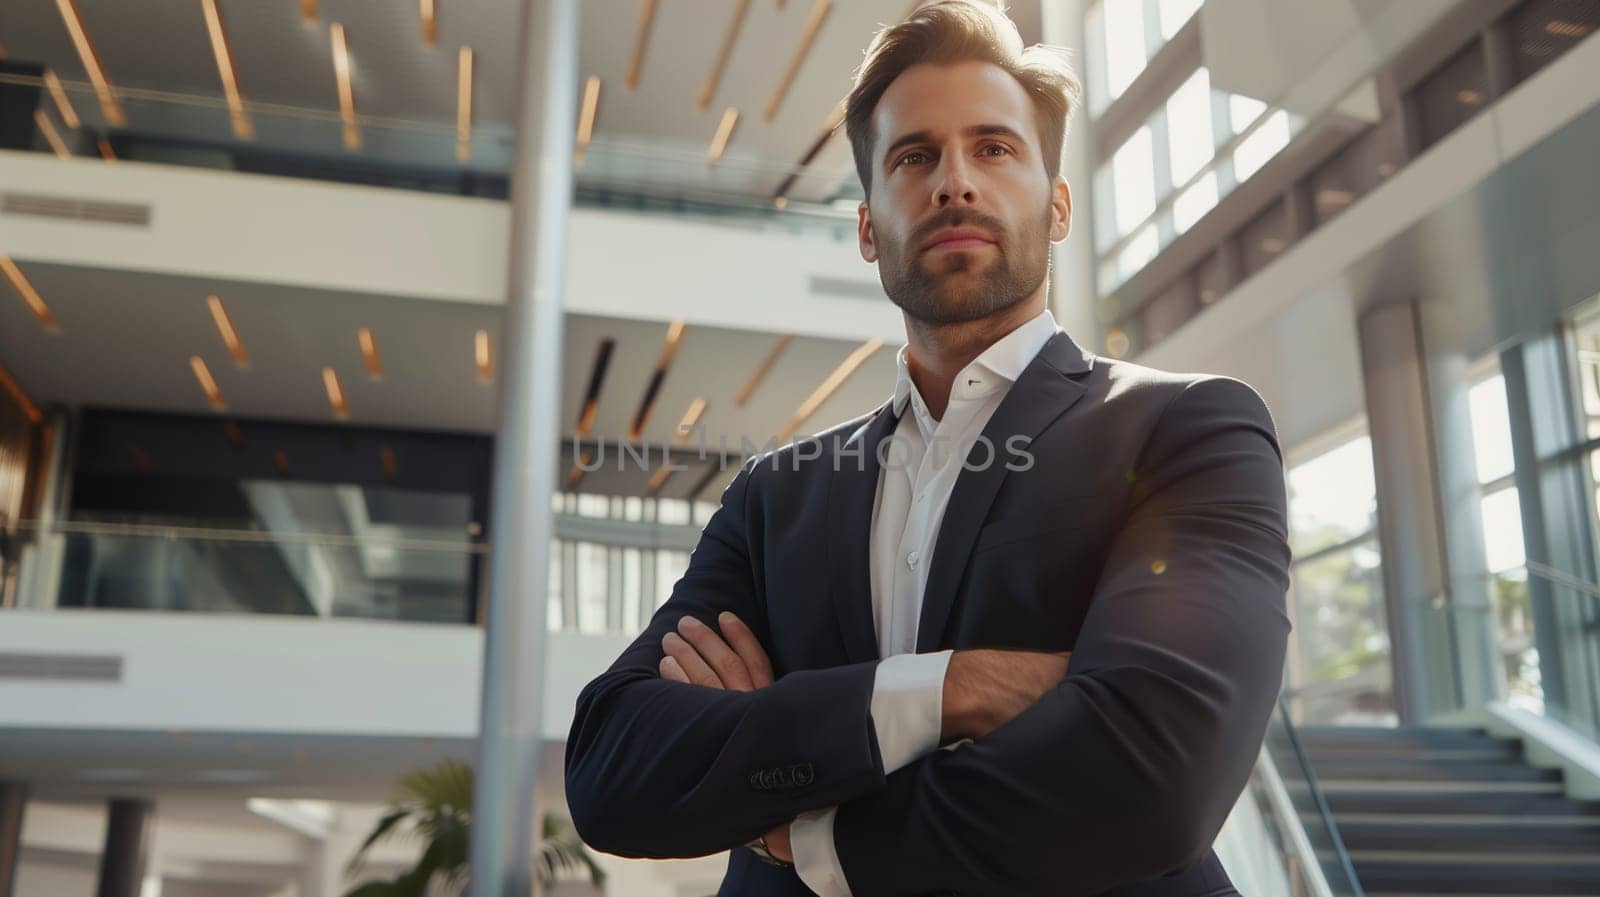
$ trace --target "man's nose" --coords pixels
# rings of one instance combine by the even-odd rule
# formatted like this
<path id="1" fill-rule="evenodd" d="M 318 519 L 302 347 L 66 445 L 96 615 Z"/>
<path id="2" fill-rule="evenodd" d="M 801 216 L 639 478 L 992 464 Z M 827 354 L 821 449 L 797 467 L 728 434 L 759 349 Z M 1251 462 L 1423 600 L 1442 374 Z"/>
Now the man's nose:
<path id="1" fill-rule="evenodd" d="M 959 205 L 970 205 L 977 202 L 978 196 L 972 173 L 965 159 L 958 153 L 945 153 L 940 162 L 933 200 L 935 206 L 941 208 L 954 204 Z"/>

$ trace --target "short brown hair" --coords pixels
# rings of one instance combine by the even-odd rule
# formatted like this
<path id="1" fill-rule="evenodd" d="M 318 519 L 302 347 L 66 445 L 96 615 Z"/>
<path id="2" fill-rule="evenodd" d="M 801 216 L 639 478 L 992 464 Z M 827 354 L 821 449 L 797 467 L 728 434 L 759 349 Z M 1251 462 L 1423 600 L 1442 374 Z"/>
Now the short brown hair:
<path id="1" fill-rule="evenodd" d="M 882 29 L 870 43 L 846 103 L 845 126 L 863 189 L 870 192 L 872 168 L 872 118 L 879 100 L 893 81 L 908 68 L 921 63 L 945 64 L 973 60 L 987 62 L 1002 68 L 1022 85 L 1035 109 L 1046 173 L 1052 180 L 1059 174 L 1069 118 L 1079 101 L 1083 87 L 1059 51 L 1039 44 L 1025 49 L 1016 26 L 996 5 L 982 0 L 941 0 L 916 10 L 905 22 Z"/>

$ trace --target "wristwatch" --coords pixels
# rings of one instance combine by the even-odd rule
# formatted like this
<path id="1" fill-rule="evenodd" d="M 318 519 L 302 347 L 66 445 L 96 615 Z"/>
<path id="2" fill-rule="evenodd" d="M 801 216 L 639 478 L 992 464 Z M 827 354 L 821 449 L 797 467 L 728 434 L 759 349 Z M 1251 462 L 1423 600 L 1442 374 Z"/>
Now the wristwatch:
<path id="1" fill-rule="evenodd" d="M 782 860 L 773 854 L 766 843 L 766 838 L 764 834 L 745 845 L 753 853 L 765 864 L 780 867 L 793 867 L 792 863 Z"/>

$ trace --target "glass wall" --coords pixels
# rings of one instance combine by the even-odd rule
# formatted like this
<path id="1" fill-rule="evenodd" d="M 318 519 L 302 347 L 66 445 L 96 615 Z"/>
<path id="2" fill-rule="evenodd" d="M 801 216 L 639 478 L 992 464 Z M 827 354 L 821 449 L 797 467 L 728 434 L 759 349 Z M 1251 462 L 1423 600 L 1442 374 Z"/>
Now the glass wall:
<path id="1" fill-rule="evenodd" d="M 1391 724 L 1395 722 L 1376 515 L 1377 505 L 1370 438 L 1361 435 L 1350 437 L 1288 468 L 1290 542 L 1295 558 L 1291 571 L 1290 611 L 1294 629 L 1287 678 L 1287 691 L 1297 723 Z"/>

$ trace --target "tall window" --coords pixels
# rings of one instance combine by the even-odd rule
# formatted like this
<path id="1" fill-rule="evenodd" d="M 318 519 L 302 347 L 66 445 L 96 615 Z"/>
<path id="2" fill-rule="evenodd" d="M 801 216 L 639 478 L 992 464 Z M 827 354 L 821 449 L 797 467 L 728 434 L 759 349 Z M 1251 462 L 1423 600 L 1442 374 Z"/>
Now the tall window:
<path id="1" fill-rule="evenodd" d="M 1390 653 L 1381 580 L 1381 560 L 1376 527 L 1376 496 L 1370 439 L 1364 435 L 1346 440 L 1288 469 L 1290 536 L 1294 551 L 1290 611 L 1294 626 L 1288 674 L 1291 705 L 1301 723 L 1394 724 Z"/>
<path id="2" fill-rule="evenodd" d="M 1498 370 L 1480 377 L 1468 390 L 1477 480 L 1481 491 L 1480 512 L 1486 564 L 1498 626 L 1509 703 L 1537 712 L 1543 712 L 1543 694 L 1540 679 L 1539 656 L 1535 646 L 1527 580 L 1526 561 L 1519 496 L 1515 483 L 1508 399 L 1504 377 Z"/>

